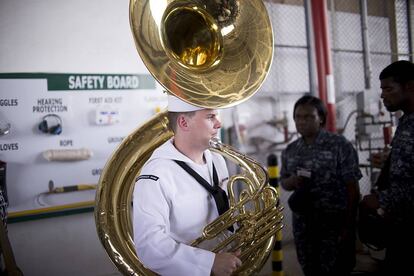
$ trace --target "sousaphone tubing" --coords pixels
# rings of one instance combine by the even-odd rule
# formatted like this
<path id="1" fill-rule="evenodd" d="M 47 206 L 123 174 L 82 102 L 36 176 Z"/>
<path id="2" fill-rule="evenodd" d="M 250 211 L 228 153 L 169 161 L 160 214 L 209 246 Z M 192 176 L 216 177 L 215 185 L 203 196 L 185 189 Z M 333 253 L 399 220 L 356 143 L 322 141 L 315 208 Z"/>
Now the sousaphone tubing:
<path id="1" fill-rule="evenodd" d="M 271 25 L 264 3 L 258 0 L 214 0 L 206 1 L 130 0 L 130 23 L 136 46 L 142 61 L 157 81 L 170 93 L 193 105 L 214 109 L 234 106 L 248 99 L 257 92 L 269 71 L 273 54 L 273 38 Z M 275 233 L 282 228 L 282 209 L 276 189 L 269 186 L 267 172 L 258 162 L 238 152 L 231 147 L 216 140 L 212 140 L 210 149 L 221 154 L 239 167 L 240 173 L 229 178 L 228 187 L 230 209 L 204 228 L 201 236 L 189 244 L 197 246 L 206 240 L 210 240 L 222 234 L 231 224 L 236 226 L 237 231 L 209 250 L 213 252 L 240 250 L 243 264 L 235 273 L 242 275 L 249 275 L 261 269 L 273 247 Z M 173 136 L 172 132 L 167 128 L 168 122 L 166 111 L 158 114 L 127 136 L 112 155 L 102 172 L 97 190 L 95 209 L 95 218 L 98 235 L 110 258 L 124 275 L 155 275 L 138 259 L 132 237 L 131 208 L 131 199 L 135 181 L 142 167 L 155 149 Z"/>

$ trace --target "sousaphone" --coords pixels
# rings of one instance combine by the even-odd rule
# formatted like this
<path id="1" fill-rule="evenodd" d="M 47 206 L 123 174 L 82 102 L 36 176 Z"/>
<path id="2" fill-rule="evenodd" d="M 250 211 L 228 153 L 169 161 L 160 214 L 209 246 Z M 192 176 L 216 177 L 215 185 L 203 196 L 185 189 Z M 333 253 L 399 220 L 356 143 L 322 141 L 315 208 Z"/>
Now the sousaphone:
<path id="1" fill-rule="evenodd" d="M 152 75 L 168 92 L 194 105 L 213 109 L 234 106 L 246 100 L 255 94 L 263 82 L 269 70 L 273 54 L 273 40 L 271 24 L 265 6 L 261 0 L 130 0 L 130 23 L 137 49 L 142 60 Z M 241 249 L 243 265 L 237 270 L 237 274 L 249 275 L 261 269 L 273 247 L 275 233 L 281 229 L 282 214 L 277 191 L 268 185 L 268 176 L 265 169 L 257 162 L 215 139 L 211 144 L 211 150 L 219 153 L 239 166 L 241 173 L 230 177 L 228 186 L 230 209 L 210 224 L 205 226 L 202 235 L 190 244 L 194 246 L 221 235 L 233 223 L 236 227 L 236 232 L 210 250 L 215 252 Z M 99 238 L 111 259 L 121 272 L 126 275 L 154 275 L 137 257 L 132 236 L 131 209 L 131 198 L 135 181 L 143 165 L 157 147 L 172 137 L 172 132 L 168 130 L 166 112 L 162 112 L 151 119 L 124 139 L 107 163 L 101 175 L 96 195 L 95 218 Z"/>

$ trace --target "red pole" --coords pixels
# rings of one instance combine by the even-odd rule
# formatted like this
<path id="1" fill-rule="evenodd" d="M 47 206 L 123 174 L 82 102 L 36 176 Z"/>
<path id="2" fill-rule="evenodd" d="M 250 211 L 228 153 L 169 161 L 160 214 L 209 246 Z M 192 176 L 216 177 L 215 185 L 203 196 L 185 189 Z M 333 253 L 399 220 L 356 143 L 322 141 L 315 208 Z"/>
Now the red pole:
<path id="1" fill-rule="evenodd" d="M 328 111 L 328 115 L 326 127 L 328 131 L 336 132 L 336 121 L 335 98 L 334 80 L 332 72 L 332 67 L 330 51 L 330 47 L 327 18 L 327 9 L 326 0 L 311 0 L 312 18 L 315 43 L 315 53 L 318 75 L 318 80 L 319 98 L 326 104 Z"/>

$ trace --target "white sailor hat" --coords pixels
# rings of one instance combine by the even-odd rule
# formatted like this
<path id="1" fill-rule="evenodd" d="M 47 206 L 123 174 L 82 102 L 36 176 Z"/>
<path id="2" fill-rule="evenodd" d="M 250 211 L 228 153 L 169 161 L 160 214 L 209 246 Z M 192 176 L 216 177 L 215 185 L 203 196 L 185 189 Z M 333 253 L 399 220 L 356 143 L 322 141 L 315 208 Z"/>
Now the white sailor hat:
<path id="1" fill-rule="evenodd" d="M 205 109 L 205 108 L 193 105 L 186 102 L 182 100 L 175 96 L 168 94 L 168 111 L 173 112 L 188 112 L 200 110 Z"/>

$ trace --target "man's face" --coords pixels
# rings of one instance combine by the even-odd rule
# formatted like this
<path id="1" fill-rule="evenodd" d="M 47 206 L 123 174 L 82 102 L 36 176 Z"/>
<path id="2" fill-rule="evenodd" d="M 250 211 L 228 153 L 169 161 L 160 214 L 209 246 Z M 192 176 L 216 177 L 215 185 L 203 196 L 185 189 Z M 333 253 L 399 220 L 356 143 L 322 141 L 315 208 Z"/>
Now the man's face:
<path id="1" fill-rule="evenodd" d="M 408 100 L 408 96 L 403 86 L 403 85 L 400 84 L 394 81 L 395 80 L 391 77 L 388 78 L 380 80 L 381 84 L 382 93 L 381 94 L 381 98 L 383 99 L 383 103 L 387 110 L 391 112 L 397 111 L 403 108 L 405 104 L 407 104 Z"/>
<path id="2" fill-rule="evenodd" d="M 303 105 L 298 105 L 295 111 L 294 119 L 297 131 L 304 137 L 309 137 L 313 136 L 318 133 L 321 127 L 322 122 L 322 118 L 319 117 L 317 110 L 314 106 L 307 104 Z"/>
<path id="3" fill-rule="evenodd" d="M 221 126 L 221 123 L 218 118 L 218 113 L 216 110 L 208 109 L 204 109 L 202 110 L 196 111 L 194 116 L 190 117 L 188 122 L 190 127 L 190 131 L 193 138 L 193 142 L 198 144 L 203 147 L 208 148 L 210 139 L 217 136 L 219 130 Z"/>

